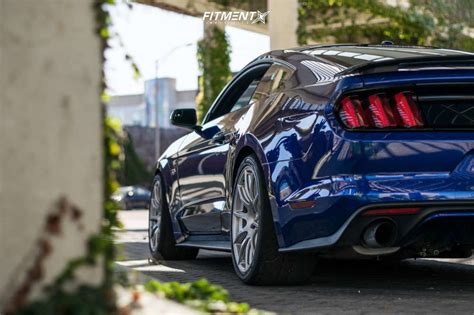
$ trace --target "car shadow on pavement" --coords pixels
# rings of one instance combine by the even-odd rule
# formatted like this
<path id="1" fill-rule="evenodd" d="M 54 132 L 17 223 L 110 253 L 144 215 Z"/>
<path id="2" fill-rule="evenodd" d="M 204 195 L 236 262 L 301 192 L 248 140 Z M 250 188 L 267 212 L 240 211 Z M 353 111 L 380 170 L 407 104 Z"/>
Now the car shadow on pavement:
<path id="1" fill-rule="evenodd" d="M 369 261 L 320 261 L 315 268 L 315 272 L 310 284 L 297 286 L 275 286 L 269 287 L 244 285 L 234 273 L 230 254 L 201 250 L 197 260 L 175 261 L 165 261 L 159 262 L 164 268 L 149 268 L 141 271 L 145 274 L 161 281 L 174 281 L 187 282 L 206 277 L 210 282 L 221 285 L 228 290 L 233 300 L 247 302 L 253 307 L 280 313 L 349 312 L 359 311 L 382 312 L 404 312 L 411 310 L 422 312 L 461 312 L 472 313 L 472 299 L 474 295 L 474 268 L 472 261 L 466 260 L 466 264 L 425 260 L 408 260 L 396 263 Z M 149 258 L 147 242 L 123 242 L 126 259 L 132 260 L 145 260 Z"/>

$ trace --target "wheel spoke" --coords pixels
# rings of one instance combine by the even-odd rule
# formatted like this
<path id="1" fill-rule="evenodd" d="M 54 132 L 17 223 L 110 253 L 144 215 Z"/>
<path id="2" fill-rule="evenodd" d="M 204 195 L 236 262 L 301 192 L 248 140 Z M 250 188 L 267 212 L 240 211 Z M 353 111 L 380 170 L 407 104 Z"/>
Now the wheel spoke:
<path id="1" fill-rule="evenodd" d="M 244 182 L 244 188 L 246 195 L 248 204 L 252 204 L 252 203 L 254 192 L 252 186 L 253 188 L 253 174 L 249 172 L 248 172 L 245 177 Z"/>
<path id="2" fill-rule="evenodd" d="M 152 248 L 156 248 L 158 244 L 159 233 L 158 226 L 154 225 L 156 226 L 151 227 L 149 235 L 149 241 Z"/>
<path id="3" fill-rule="evenodd" d="M 244 267 L 248 267 L 246 266 L 247 262 L 247 248 L 249 244 L 249 238 L 245 238 L 242 243 L 240 248 L 239 255 L 239 264 L 244 263 Z"/>
<path id="4" fill-rule="evenodd" d="M 258 189 L 255 189 L 255 193 L 253 198 L 252 200 L 252 204 L 254 209 L 258 209 L 259 203 L 259 193 Z"/>
<path id="5" fill-rule="evenodd" d="M 257 238 L 257 234 L 256 230 L 254 234 L 253 232 L 252 239 L 252 244 L 255 251 L 256 247 L 257 243 L 256 245 Z"/>
<path id="6" fill-rule="evenodd" d="M 237 189 L 239 193 L 240 198 L 245 205 L 247 206 L 251 206 L 250 198 L 248 197 L 247 193 L 244 182 L 243 184 L 241 184 L 237 185 Z"/>
<path id="7" fill-rule="evenodd" d="M 233 211 L 234 212 L 232 214 L 236 217 L 240 219 L 246 220 L 245 219 L 247 218 L 247 214 L 242 211 Z"/>
<path id="8" fill-rule="evenodd" d="M 253 248 L 252 239 L 250 235 L 248 237 L 248 241 L 246 257 L 246 265 L 249 266 L 251 265 L 253 257 Z"/>
<path id="9" fill-rule="evenodd" d="M 153 209 L 155 209 L 155 210 L 160 208 L 161 204 L 159 200 L 156 199 L 158 198 L 152 198 L 151 203 Z"/>
<path id="10" fill-rule="evenodd" d="M 246 237 L 247 233 L 246 231 L 243 231 L 239 233 L 235 239 L 234 243 L 237 244 L 243 245 L 242 244 Z"/>

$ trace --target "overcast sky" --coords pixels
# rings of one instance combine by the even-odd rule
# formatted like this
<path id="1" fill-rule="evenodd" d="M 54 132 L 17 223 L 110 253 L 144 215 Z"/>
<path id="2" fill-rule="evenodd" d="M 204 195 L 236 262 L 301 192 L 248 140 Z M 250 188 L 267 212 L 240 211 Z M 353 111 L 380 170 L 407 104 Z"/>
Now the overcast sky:
<path id="1" fill-rule="evenodd" d="M 117 39 L 112 39 L 109 44 L 113 47 L 106 52 L 106 60 L 105 71 L 110 95 L 117 95 L 143 93 L 144 80 L 155 77 L 156 67 L 156 60 L 159 59 L 158 77 L 173 77 L 177 79 L 177 90 L 197 89 L 197 77 L 199 73 L 196 57 L 196 43 L 202 36 L 203 30 L 202 19 L 183 15 L 144 5 L 134 4 L 132 10 L 122 3 L 110 9 L 115 31 L 119 33 L 124 47 L 122 48 Z M 231 71 L 238 71 L 254 58 L 270 49 L 270 44 L 268 36 L 250 32 L 231 27 L 225 27 L 232 48 L 231 61 Z M 141 71 L 142 78 L 135 80 L 132 68 L 125 58 L 125 52 L 131 55 Z M 174 53 L 168 53 L 175 48 Z M 189 42 L 192 46 L 186 46 Z"/>

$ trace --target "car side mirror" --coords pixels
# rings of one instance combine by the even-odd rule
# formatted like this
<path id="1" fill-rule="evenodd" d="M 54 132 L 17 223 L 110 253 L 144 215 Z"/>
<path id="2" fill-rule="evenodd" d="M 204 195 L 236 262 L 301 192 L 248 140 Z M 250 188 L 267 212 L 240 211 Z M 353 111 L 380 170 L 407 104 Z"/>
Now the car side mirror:
<path id="1" fill-rule="evenodd" d="M 177 109 L 172 112 L 170 119 L 171 124 L 176 126 L 183 127 L 189 129 L 195 130 L 199 128 L 199 126 L 197 126 L 197 118 L 196 111 L 197 110 L 188 108 L 186 109 Z"/>

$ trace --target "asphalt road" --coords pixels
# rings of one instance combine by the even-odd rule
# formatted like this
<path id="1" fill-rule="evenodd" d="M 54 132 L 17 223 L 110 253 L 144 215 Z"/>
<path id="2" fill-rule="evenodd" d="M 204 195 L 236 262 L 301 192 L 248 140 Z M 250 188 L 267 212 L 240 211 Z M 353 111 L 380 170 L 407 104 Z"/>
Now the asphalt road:
<path id="1" fill-rule="evenodd" d="M 454 260 L 407 260 L 394 264 L 375 262 L 329 261 L 320 262 L 316 267 L 311 284 L 302 286 L 255 287 L 242 284 L 234 273 L 230 254 L 202 250 L 196 260 L 184 261 L 166 261 L 159 265 L 149 265 L 146 231 L 147 219 L 147 211 L 129 211 L 119 213 L 126 230 L 117 233 L 117 242 L 123 251 L 123 256 L 117 264 L 138 270 L 161 281 L 175 281 L 186 282 L 204 278 L 227 289 L 233 300 L 249 303 L 252 307 L 284 314 L 292 314 L 347 313 L 351 314 L 370 313 L 403 313 L 474 314 L 474 259 Z"/>

